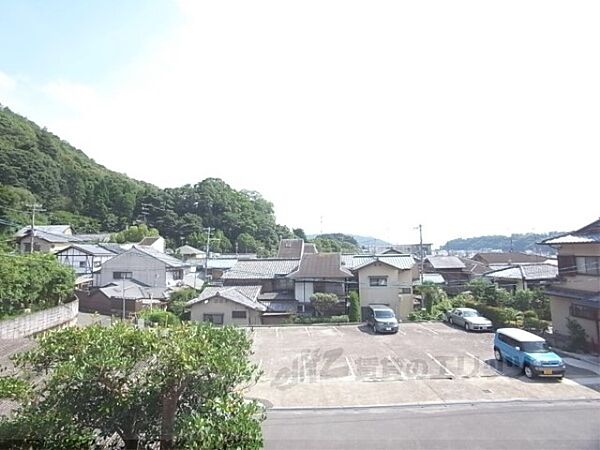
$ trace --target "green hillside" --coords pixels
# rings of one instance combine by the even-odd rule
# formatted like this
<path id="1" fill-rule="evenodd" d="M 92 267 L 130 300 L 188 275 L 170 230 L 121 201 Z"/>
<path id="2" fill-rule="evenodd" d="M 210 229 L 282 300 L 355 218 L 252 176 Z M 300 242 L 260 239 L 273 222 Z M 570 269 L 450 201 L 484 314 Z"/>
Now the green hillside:
<path id="1" fill-rule="evenodd" d="M 293 236 L 289 229 L 276 223 L 272 204 L 255 191 L 235 191 L 222 180 L 210 178 L 195 184 L 173 189 L 163 189 L 109 170 L 88 157 L 84 153 L 45 129 L 0 105 L 0 221 L 17 225 L 30 223 L 26 204 L 40 202 L 47 211 L 40 214 L 37 223 L 71 223 L 79 233 L 121 230 L 132 224 L 145 220 L 149 226 L 156 227 L 172 246 L 183 244 L 204 245 L 203 227 L 213 227 L 218 240 L 212 244 L 216 251 L 234 251 L 237 242 L 238 251 L 270 254 L 276 249 L 279 238 Z M 4 233 L 12 231 L 5 225 Z"/>
<path id="2" fill-rule="evenodd" d="M 449 241 L 440 249 L 454 251 L 488 251 L 492 250 L 513 251 L 518 251 L 522 252 L 531 251 L 535 253 L 553 253 L 552 249 L 546 246 L 539 246 L 537 243 L 551 236 L 562 234 L 559 232 L 551 232 L 547 233 L 536 233 L 514 234 L 510 236 L 496 235 L 490 235 L 467 238 L 457 238 Z"/>

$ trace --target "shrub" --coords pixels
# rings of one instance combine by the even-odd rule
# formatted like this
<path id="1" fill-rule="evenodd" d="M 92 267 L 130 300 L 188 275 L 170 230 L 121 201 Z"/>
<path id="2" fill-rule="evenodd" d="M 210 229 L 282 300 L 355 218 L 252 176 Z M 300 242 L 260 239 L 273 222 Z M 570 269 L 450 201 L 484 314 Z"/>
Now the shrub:
<path id="1" fill-rule="evenodd" d="M 349 323 L 349 315 L 338 315 L 340 316 L 324 317 L 319 317 L 299 316 L 295 317 L 290 321 L 286 323 L 302 324 L 306 324 L 333 323 Z"/>
<path id="2" fill-rule="evenodd" d="M 569 331 L 569 335 L 568 350 L 576 352 L 580 350 L 586 352 L 587 350 L 587 342 L 585 329 L 581 325 L 579 322 L 570 318 L 567 318 L 567 326 Z"/>
<path id="3" fill-rule="evenodd" d="M 321 315 L 329 315 L 334 307 L 338 302 L 338 298 L 336 294 L 318 293 L 314 293 L 310 298 L 311 303 L 317 313 Z"/>
<path id="4" fill-rule="evenodd" d="M 170 312 L 159 309 L 145 309 L 140 313 L 139 317 L 143 319 L 153 325 L 162 326 L 169 326 L 179 324 L 180 320 L 176 315 Z"/>
<path id="5" fill-rule="evenodd" d="M 349 295 L 350 308 L 349 315 L 349 322 L 359 322 L 361 319 L 361 315 L 359 295 L 356 291 L 352 291 Z"/>

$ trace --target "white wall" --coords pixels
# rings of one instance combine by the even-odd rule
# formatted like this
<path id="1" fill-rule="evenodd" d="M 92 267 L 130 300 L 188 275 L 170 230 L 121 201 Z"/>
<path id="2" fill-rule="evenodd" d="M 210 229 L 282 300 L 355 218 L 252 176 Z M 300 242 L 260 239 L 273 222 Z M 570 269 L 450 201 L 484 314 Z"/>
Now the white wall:
<path id="1" fill-rule="evenodd" d="M 399 318 L 405 319 L 413 309 L 413 301 L 414 297 L 411 293 L 401 294 L 401 288 L 403 287 L 412 289 L 412 270 L 399 270 L 386 264 L 380 262 L 376 262 L 366 267 L 359 270 L 359 292 L 361 307 L 364 307 L 374 303 L 388 304 Z M 383 286 L 371 287 L 368 278 L 372 276 L 388 276 L 387 286 Z"/>
<path id="2" fill-rule="evenodd" d="M 300 302 L 305 303 L 310 303 L 310 298 L 314 293 L 314 287 L 313 282 L 303 281 L 295 281 L 295 299 Z"/>
<path id="3" fill-rule="evenodd" d="M 236 325 L 240 326 L 253 325 L 257 325 L 261 323 L 260 317 L 260 313 L 256 311 L 239 304 L 223 298 L 215 296 L 210 299 L 209 298 L 207 303 L 202 301 L 191 306 L 191 321 L 204 321 L 204 314 L 223 314 L 223 319 L 224 325 Z M 232 316 L 232 311 L 246 311 L 247 318 L 243 319 L 234 319 Z"/>
<path id="4" fill-rule="evenodd" d="M 76 300 L 71 302 L 41 311 L 23 315 L 15 318 L 0 321 L 0 339 L 15 339 L 30 336 L 54 328 L 74 325 L 77 320 L 79 305 L 79 301 Z"/>
<path id="5" fill-rule="evenodd" d="M 117 281 L 113 277 L 113 272 L 132 272 L 132 278 L 153 287 L 166 287 L 166 264 L 157 259 L 135 249 L 131 250 L 116 256 L 104 263 L 100 272 L 94 276 L 94 286 L 102 286 Z"/>

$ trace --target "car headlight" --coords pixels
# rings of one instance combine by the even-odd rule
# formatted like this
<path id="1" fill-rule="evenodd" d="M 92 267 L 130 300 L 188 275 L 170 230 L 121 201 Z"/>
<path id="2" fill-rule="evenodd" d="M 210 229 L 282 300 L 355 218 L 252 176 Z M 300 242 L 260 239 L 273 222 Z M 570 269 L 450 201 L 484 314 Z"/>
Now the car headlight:
<path id="1" fill-rule="evenodd" d="M 534 366 L 538 367 L 542 365 L 541 361 L 534 360 L 533 363 Z"/>

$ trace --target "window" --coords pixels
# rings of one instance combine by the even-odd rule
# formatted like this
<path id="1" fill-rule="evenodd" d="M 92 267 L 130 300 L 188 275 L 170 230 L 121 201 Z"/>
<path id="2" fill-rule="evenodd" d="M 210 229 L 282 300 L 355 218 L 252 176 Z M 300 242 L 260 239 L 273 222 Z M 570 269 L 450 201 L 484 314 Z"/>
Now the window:
<path id="1" fill-rule="evenodd" d="M 412 289 L 409 287 L 402 287 L 404 288 L 400 288 L 400 293 L 403 294 L 410 294 L 412 293 Z"/>
<path id="2" fill-rule="evenodd" d="M 86 266 L 86 262 L 84 261 L 79 261 L 79 267 L 81 268 L 85 268 Z"/>
<path id="3" fill-rule="evenodd" d="M 173 280 L 181 280 L 183 277 L 183 273 L 181 270 L 177 270 L 172 272 L 172 276 Z"/>
<path id="4" fill-rule="evenodd" d="M 232 311 L 232 318 L 235 319 L 246 319 L 247 315 L 247 312 L 245 311 Z"/>
<path id="5" fill-rule="evenodd" d="M 223 323 L 223 314 L 203 314 L 203 321 L 211 323 L 215 325 L 222 325 Z"/>
<path id="6" fill-rule="evenodd" d="M 369 279 L 369 285 L 372 287 L 376 287 L 387 286 L 387 281 L 388 277 L 386 276 L 370 276 Z"/>
<path id="7" fill-rule="evenodd" d="M 598 316 L 598 310 L 588 306 L 581 305 L 575 304 L 571 304 L 570 309 L 570 315 L 574 317 L 582 318 L 592 320 L 596 320 Z"/>
<path id="8" fill-rule="evenodd" d="M 578 274 L 597 276 L 600 276 L 600 257 L 584 256 L 578 257 L 575 258 L 576 262 L 576 270 Z"/>
<path id="9" fill-rule="evenodd" d="M 132 272 L 113 272 L 113 279 L 131 279 L 132 277 Z"/>

